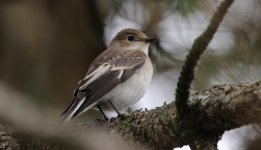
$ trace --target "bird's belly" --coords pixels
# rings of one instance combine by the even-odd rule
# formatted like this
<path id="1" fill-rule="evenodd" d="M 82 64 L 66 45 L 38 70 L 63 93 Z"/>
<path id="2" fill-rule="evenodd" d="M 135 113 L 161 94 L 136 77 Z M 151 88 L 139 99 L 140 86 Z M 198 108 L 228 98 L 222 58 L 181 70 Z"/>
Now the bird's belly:
<path id="1" fill-rule="evenodd" d="M 145 62 L 144 66 L 140 69 L 131 77 L 123 83 L 117 86 L 102 98 L 102 100 L 100 101 L 102 105 L 105 105 L 105 109 L 107 108 L 111 109 L 112 108 L 108 106 L 107 100 L 111 100 L 113 104 L 116 108 L 120 110 L 138 102 L 142 97 L 145 93 L 151 81 L 153 70 L 151 64 L 147 62 Z"/>

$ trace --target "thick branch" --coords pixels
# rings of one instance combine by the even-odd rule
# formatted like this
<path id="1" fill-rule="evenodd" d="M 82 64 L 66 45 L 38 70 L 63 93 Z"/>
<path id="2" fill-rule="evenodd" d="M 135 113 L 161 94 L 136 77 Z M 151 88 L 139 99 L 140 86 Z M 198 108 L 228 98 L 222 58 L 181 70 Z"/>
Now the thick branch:
<path id="1" fill-rule="evenodd" d="M 124 119 L 117 119 L 111 122 L 107 122 L 95 124 L 94 126 L 104 127 L 109 130 L 121 135 L 126 138 L 129 138 L 150 146 L 155 149 L 170 149 L 192 143 L 195 141 L 204 140 L 216 139 L 223 134 L 224 131 L 239 127 L 245 125 L 255 123 L 261 123 L 261 82 L 258 82 L 254 84 L 224 85 L 216 86 L 216 87 L 199 92 L 194 92 L 189 100 L 189 105 L 194 111 L 182 121 L 177 119 L 177 115 L 175 110 L 175 106 L 173 102 L 171 103 L 155 109 L 147 111 L 137 111 L 130 114 Z M 190 125 L 188 122 L 196 122 Z M 184 128 L 179 128 L 181 124 Z M 84 126 L 89 127 L 89 124 Z"/>
<path id="2" fill-rule="evenodd" d="M 193 92 L 189 101 L 189 107 L 191 107 L 193 112 L 183 120 L 177 119 L 177 115 L 175 109 L 175 103 L 171 103 L 155 109 L 142 111 L 135 111 L 128 115 L 123 119 L 117 118 L 110 121 L 79 125 L 75 128 L 86 135 L 90 135 L 89 131 L 95 128 L 104 129 L 110 135 L 119 135 L 128 141 L 132 141 L 146 145 L 151 149 L 171 149 L 174 147 L 179 147 L 184 145 L 202 146 L 201 141 L 208 141 L 213 144 L 224 131 L 239 127 L 243 125 L 256 123 L 261 124 L 261 81 L 253 84 L 250 84 L 220 85 L 200 92 Z M 3 133 L 6 130 L 0 129 L 0 146 L 11 147 L 16 144 L 17 149 L 21 149 L 21 144 L 23 149 L 30 149 L 33 145 L 35 149 L 46 149 L 47 144 L 39 144 L 39 140 L 36 144 L 33 139 L 28 143 L 28 137 L 8 135 L 12 138 L 6 138 Z M 53 146 L 53 149 L 57 149 L 57 146 Z M 27 145 L 22 144 L 26 141 Z M 188 123 L 190 122 L 195 122 L 192 124 Z"/>

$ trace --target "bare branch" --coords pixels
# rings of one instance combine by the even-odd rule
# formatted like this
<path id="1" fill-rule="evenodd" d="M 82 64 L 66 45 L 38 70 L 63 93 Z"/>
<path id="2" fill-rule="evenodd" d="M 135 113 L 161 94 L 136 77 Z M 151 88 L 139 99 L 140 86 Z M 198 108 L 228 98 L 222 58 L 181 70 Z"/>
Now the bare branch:
<path id="1" fill-rule="evenodd" d="M 233 0 L 223 0 L 220 5 L 217 9 L 208 26 L 206 30 L 196 39 L 195 40 L 189 53 L 186 58 L 185 63 L 180 74 L 180 76 L 177 84 L 176 95 L 176 101 L 175 101 L 177 108 L 178 113 L 181 119 L 186 115 L 189 113 L 189 108 L 187 104 L 187 103 L 189 96 L 189 90 L 194 77 L 194 70 L 200 57 L 205 50 L 212 39 L 223 19 L 228 9 L 231 5 L 233 2 Z"/>
<path id="2" fill-rule="evenodd" d="M 126 115 L 124 119 L 116 118 L 110 121 L 102 121 L 90 124 L 81 124 L 73 128 L 78 138 L 81 134 L 88 135 L 89 139 L 93 133 L 98 134 L 94 129 L 102 130 L 102 134 L 122 137 L 124 142 L 129 143 L 137 143 L 151 149 L 171 149 L 174 147 L 180 147 L 184 145 L 189 145 L 202 146 L 202 141 L 207 142 L 204 144 L 212 143 L 220 137 L 225 131 L 245 125 L 254 123 L 261 124 L 261 81 L 253 84 L 220 85 L 200 92 L 193 92 L 188 102 L 189 106 L 192 110 L 192 113 L 191 113 L 181 120 L 177 119 L 176 108 L 174 102 L 155 109 L 142 111 L 136 111 Z M 33 139 L 29 145 L 23 145 L 25 149 L 29 149 L 33 144 L 35 149 L 45 149 L 41 147 L 47 144 L 36 144 Z M 20 145 L 26 139 L 21 135 L 19 136 L 14 136 Z M 12 138 L 7 138 L 9 142 L 4 142 L 7 143 L 12 144 Z M 0 140 L 4 137 L 1 133 Z M 4 132 L 1 128 L 0 133 Z M 57 134 L 53 133 L 55 138 Z M 27 136 L 29 139 L 33 137 Z M 90 143 L 90 141 L 86 141 L 85 142 Z M 72 135 L 71 138 L 75 138 Z"/>
<path id="3" fill-rule="evenodd" d="M 118 134 L 124 137 L 149 146 L 155 149 L 170 149 L 193 143 L 195 141 L 206 140 L 204 141 L 217 140 L 222 135 L 224 131 L 239 127 L 243 125 L 261 122 L 261 81 L 254 84 L 221 85 L 201 92 L 194 92 L 189 100 L 189 106 L 193 110 L 183 121 L 177 120 L 176 108 L 174 102 L 152 110 L 146 111 L 136 111 L 127 116 L 123 119 L 118 118 L 110 122 L 100 122 L 96 124 L 86 124 L 80 127 L 85 127 L 89 128 L 90 126 L 94 127 L 105 128 L 109 133 Z M 182 124 L 183 128 L 179 128 Z"/>

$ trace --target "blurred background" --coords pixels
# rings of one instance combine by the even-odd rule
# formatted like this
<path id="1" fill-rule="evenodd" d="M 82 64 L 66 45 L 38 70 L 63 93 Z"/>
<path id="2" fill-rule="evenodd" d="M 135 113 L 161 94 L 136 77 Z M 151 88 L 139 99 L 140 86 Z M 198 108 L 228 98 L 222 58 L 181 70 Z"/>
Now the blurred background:
<path id="1" fill-rule="evenodd" d="M 205 28 L 221 0 L 167 0 L 163 1 L 155 0 L 148 1 L 144 0 L 113 0 L 109 1 L 101 0 L 2 0 L 0 4 L 0 88 L 8 88 L 10 93 L 18 93 L 23 95 L 39 109 L 58 117 L 60 112 L 72 101 L 72 93 L 77 83 L 86 73 L 90 64 L 96 56 L 104 50 L 114 35 L 123 28 L 135 28 L 144 31 L 147 35 L 157 37 L 158 41 L 150 47 L 150 56 L 154 65 L 154 76 L 150 87 L 144 98 L 130 109 L 147 108 L 151 109 L 158 106 L 162 106 L 164 102 L 171 102 L 174 98 L 176 84 L 184 59 L 194 40 Z M 249 83 L 261 80 L 261 0 L 236 0 L 230 9 L 218 31 L 203 56 L 198 66 L 192 89 L 199 90 L 210 87 L 216 84 L 231 83 Z M 92 111 L 88 113 L 87 118 L 99 115 L 99 113 Z M 0 103 L 7 99 L 3 95 L 0 90 Z M 236 134 L 229 137 L 245 137 L 245 134 Z M 245 127 L 243 132 L 252 131 L 252 127 Z M 9 99 L 10 104 L 14 99 Z M 221 149 L 226 149 L 224 145 Z"/>

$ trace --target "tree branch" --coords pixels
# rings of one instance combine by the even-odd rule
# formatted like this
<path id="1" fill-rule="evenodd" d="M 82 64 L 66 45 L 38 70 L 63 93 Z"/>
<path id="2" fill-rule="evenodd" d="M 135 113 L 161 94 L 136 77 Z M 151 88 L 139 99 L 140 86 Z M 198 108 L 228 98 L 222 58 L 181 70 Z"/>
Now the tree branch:
<path id="1" fill-rule="evenodd" d="M 118 118 L 108 121 L 102 121 L 90 124 L 82 124 L 75 127 L 74 129 L 78 133 L 89 134 L 89 131 L 95 128 L 103 129 L 110 135 L 118 135 L 129 141 L 133 141 L 147 146 L 151 149 L 171 149 L 174 147 L 180 147 L 184 145 L 198 145 L 202 147 L 202 141 L 206 141 L 205 146 L 211 146 L 212 142 L 206 142 L 209 141 L 217 141 L 220 136 L 227 130 L 233 129 L 244 125 L 256 123 L 261 124 L 261 81 L 253 84 L 247 84 L 221 85 L 199 92 L 193 92 L 188 102 L 189 106 L 193 112 L 188 115 L 183 121 L 177 120 L 176 107 L 174 102 L 155 109 L 142 111 L 136 111 L 126 115 L 124 119 Z M 37 149 L 41 149 L 41 144 L 36 145 Z M 22 142 L 23 138 L 20 139 Z"/>
<path id="2" fill-rule="evenodd" d="M 219 138 L 225 131 L 245 125 L 255 123 L 261 124 L 261 81 L 253 84 L 220 85 L 200 92 L 192 92 L 189 99 L 189 90 L 194 74 L 194 69 L 200 56 L 206 48 L 208 44 L 211 40 L 226 12 L 233 0 L 224 0 L 213 17 L 210 24 L 205 32 L 195 40 L 180 77 L 176 94 L 176 101 L 155 109 L 142 111 L 141 110 L 130 113 L 123 118 L 116 118 L 110 121 L 101 121 L 96 123 L 79 125 L 73 128 L 79 133 L 88 134 L 95 129 L 104 129 L 107 134 L 120 136 L 128 142 L 140 143 L 141 145 L 145 145 L 150 149 L 171 149 L 185 145 L 190 145 L 192 149 L 212 148 L 216 148 L 216 144 Z M 50 146 L 44 142 L 37 140 L 32 140 L 34 136 L 27 136 L 23 134 L 18 135 L 14 132 L 9 132 L 4 128 L 0 128 L 0 148 L 25 149 L 61 149 L 64 141 L 61 137 L 59 144 L 54 143 L 54 147 Z"/>
<path id="3" fill-rule="evenodd" d="M 179 80 L 178 80 L 176 92 L 176 98 L 175 102 L 177 106 L 177 110 L 178 114 L 181 119 L 186 115 L 188 114 L 190 109 L 189 108 L 187 104 L 187 103 L 189 96 L 189 90 L 192 82 L 194 78 L 194 70 L 200 57 L 206 49 L 208 45 L 212 39 L 223 19 L 228 9 L 231 5 L 233 2 L 233 0 L 223 0 L 220 5 L 217 9 L 208 26 L 206 30 L 196 39 L 195 40 L 189 53 L 186 58 L 185 63 L 180 74 Z"/>
<path id="4" fill-rule="evenodd" d="M 261 123 L 261 82 L 253 84 L 223 85 L 217 86 L 213 88 L 205 90 L 201 92 L 194 92 L 189 100 L 189 107 L 192 108 L 192 112 L 183 121 L 177 120 L 176 107 L 173 102 L 167 105 L 148 111 L 137 111 L 132 113 L 122 120 L 118 119 L 112 122 L 108 122 L 96 124 L 94 126 L 104 127 L 108 128 L 112 131 L 116 131 L 121 135 L 150 146 L 156 149 L 171 149 L 174 147 L 178 147 L 192 143 L 196 140 L 203 140 L 216 139 L 223 134 L 224 131 L 239 127 L 245 125 L 255 123 Z M 184 128 L 180 128 L 181 125 Z"/>

